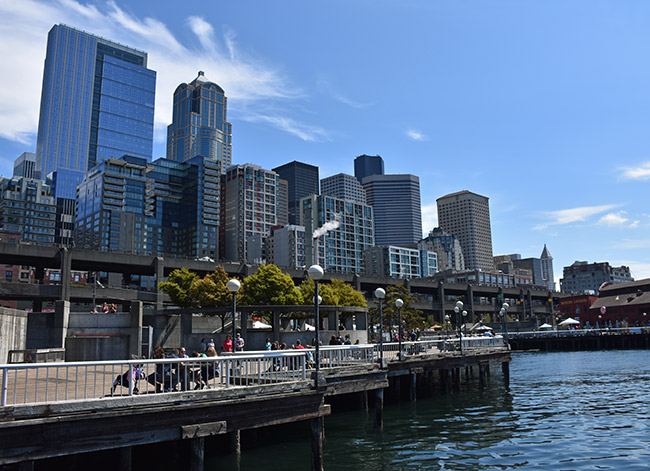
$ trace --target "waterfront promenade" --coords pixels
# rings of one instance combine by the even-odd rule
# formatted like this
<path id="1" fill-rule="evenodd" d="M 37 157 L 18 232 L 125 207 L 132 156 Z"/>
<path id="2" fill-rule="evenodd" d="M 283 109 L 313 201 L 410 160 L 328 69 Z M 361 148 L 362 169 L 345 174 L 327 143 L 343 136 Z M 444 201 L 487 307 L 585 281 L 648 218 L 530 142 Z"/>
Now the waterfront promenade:
<path id="1" fill-rule="evenodd" d="M 187 459 L 191 469 L 202 469 L 206 439 L 223 437 L 228 451 L 240 452 L 239 431 L 305 420 L 312 420 L 312 469 L 322 469 L 323 418 L 331 413 L 330 400 L 336 397 L 363 407 L 374 406 L 377 426 L 382 427 L 384 390 L 407 387 L 410 400 L 415 400 L 419 391 L 451 391 L 458 385 L 463 369 L 466 375 L 476 371 L 483 382 L 492 362 L 501 363 L 505 374 L 510 355 L 501 339 L 466 338 L 462 355 L 449 341 L 406 342 L 401 361 L 395 344 L 385 344 L 384 359 L 380 362 L 376 345 L 325 347 L 321 349 L 320 368 L 317 373 L 311 360 L 315 352 L 307 350 L 292 350 L 280 353 L 268 352 L 249 352 L 212 358 L 148 360 L 6 365 L 1 365 L 3 385 L 0 413 L 0 464 L 20 463 L 21 469 L 34 469 L 34 464 L 54 457 L 115 449 L 115 458 L 123 469 L 130 469 L 132 447 L 170 441 L 189 441 L 191 450 Z M 112 382 L 124 372 L 131 378 L 136 368 L 142 369 L 141 379 L 119 384 L 111 397 Z M 162 377 L 164 366 L 176 376 L 166 388 Z M 193 389 L 202 383 L 206 379 L 203 389 Z M 160 392 L 156 393 L 156 383 L 160 383 Z"/>

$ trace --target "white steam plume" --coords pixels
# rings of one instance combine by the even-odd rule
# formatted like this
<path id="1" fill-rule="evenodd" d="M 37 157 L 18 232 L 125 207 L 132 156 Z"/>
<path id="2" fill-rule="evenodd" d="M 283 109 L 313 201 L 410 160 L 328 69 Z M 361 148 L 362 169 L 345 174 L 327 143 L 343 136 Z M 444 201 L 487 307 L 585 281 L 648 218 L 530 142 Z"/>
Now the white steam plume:
<path id="1" fill-rule="evenodd" d="M 313 236 L 314 240 L 315 239 L 323 235 L 332 230 L 338 229 L 340 225 L 339 221 L 334 220 L 336 221 L 331 221 L 327 222 L 322 226 L 314 231 Z"/>

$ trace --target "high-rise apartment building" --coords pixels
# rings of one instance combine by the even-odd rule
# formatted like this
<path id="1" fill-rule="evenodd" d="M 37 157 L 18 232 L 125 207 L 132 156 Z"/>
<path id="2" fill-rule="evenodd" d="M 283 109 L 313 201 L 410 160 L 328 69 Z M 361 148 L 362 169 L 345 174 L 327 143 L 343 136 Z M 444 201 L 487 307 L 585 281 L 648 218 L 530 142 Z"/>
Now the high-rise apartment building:
<path id="1" fill-rule="evenodd" d="M 458 236 L 462 247 L 466 269 L 470 270 L 479 269 L 487 271 L 493 270 L 493 261 L 489 204 L 489 198 L 465 190 L 438 198 L 437 203 L 439 227 L 451 234 Z"/>
<path id="2" fill-rule="evenodd" d="M 18 233 L 22 241 L 35 244 L 48 245 L 54 243 L 56 208 L 50 187 L 41 180 L 22 177 L 4 178 L 0 177 L 0 231 Z"/>
<path id="3" fill-rule="evenodd" d="M 412 248 L 392 246 L 377 246 L 366 249 L 365 254 L 365 273 L 372 276 L 382 276 L 407 279 L 412 278 L 418 278 L 428 276 L 433 276 L 437 270 L 437 259 L 435 253 L 427 250 L 421 250 L 417 248 Z"/>
<path id="4" fill-rule="evenodd" d="M 465 271 L 465 263 L 462 248 L 459 240 L 456 235 L 450 234 L 438 227 L 431 230 L 427 237 L 418 242 L 417 246 L 437 253 L 437 266 L 439 271 L 449 270 L 456 271 Z"/>
<path id="5" fill-rule="evenodd" d="M 377 245 L 391 245 L 402 246 L 415 243 L 422 238 L 422 227 L 419 177 L 408 174 L 393 174 L 391 175 L 373 175 L 365 177 L 362 182 L 366 195 L 367 204 L 373 207 L 375 223 L 375 240 Z"/>
<path id="6" fill-rule="evenodd" d="M 231 164 L 232 136 L 232 126 L 227 120 L 227 100 L 224 90 L 218 85 L 208 80 L 205 76 L 203 71 L 199 71 L 197 78 L 188 84 L 184 83 L 179 85 L 174 92 L 172 123 L 168 126 L 167 145 L 167 158 L 174 161 L 183 162 L 195 156 L 200 155 L 208 159 L 220 161 L 222 174 Z"/>
<path id="7" fill-rule="evenodd" d="M 55 25 L 49 32 L 44 69 L 36 152 L 36 169 L 43 180 L 55 171 L 54 197 L 74 199 L 77 185 L 81 182 L 86 172 L 103 159 L 118 158 L 126 154 L 150 160 L 153 146 L 153 130 L 156 72 L 147 68 L 147 53 L 64 25 Z"/>
<path id="8" fill-rule="evenodd" d="M 305 241 L 305 230 L 304 226 L 288 225 L 272 228 L 266 242 L 267 248 L 268 262 L 284 268 L 297 269 L 304 269 L 306 266 Z"/>
<path id="9" fill-rule="evenodd" d="M 316 263 L 320 265 L 327 271 L 346 273 L 362 273 L 364 269 L 364 251 L 374 245 L 374 225 L 373 211 L 370 206 L 325 195 L 311 195 L 301 200 L 301 224 L 305 229 L 305 243 L 306 267 Z"/>
<path id="10" fill-rule="evenodd" d="M 220 227 L 221 241 L 220 249 L 222 259 L 234 262 L 247 263 L 262 263 L 265 258 L 263 251 L 266 238 L 272 227 L 277 226 L 277 205 L 279 189 L 279 177 L 277 173 L 252 164 L 231 165 L 222 176 L 222 223 Z"/>
<path id="11" fill-rule="evenodd" d="M 287 181 L 288 189 L 288 218 L 289 224 L 296 225 L 300 224 L 300 200 L 306 196 L 319 194 L 319 167 L 301 162 L 294 161 L 275 168 L 272 170 L 278 174 L 280 178 Z"/>
<path id="12" fill-rule="evenodd" d="M 363 154 L 355 158 L 354 163 L 354 170 L 355 176 L 361 184 L 364 178 L 373 175 L 384 175 L 384 162 L 380 155 L 371 156 Z"/>
<path id="13" fill-rule="evenodd" d="M 365 191 L 362 185 L 355 177 L 342 173 L 322 179 L 321 182 L 321 194 L 335 197 L 336 198 L 348 200 L 363 204 L 367 204 Z"/>
<path id="14" fill-rule="evenodd" d="M 40 178 L 40 176 L 36 170 L 35 165 L 36 161 L 36 157 L 34 153 L 28 152 L 23 152 L 14 162 L 13 177 Z"/>

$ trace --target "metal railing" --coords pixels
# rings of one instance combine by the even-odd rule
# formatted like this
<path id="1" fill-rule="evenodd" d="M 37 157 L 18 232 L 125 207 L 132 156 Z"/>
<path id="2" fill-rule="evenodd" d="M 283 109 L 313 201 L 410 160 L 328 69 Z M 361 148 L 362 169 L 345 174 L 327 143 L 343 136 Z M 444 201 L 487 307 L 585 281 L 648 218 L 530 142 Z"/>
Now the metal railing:
<path id="1" fill-rule="evenodd" d="M 375 346 L 371 344 L 365 344 L 361 345 L 324 345 L 319 347 L 320 363 L 320 368 L 330 368 L 354 365 L 363 363 L 372 364 L 375 362 Z M 312 368 L 315 364 L 315 349 L 311 348 L 305 349 L 248 351 L 244 354 L 264 355 L 262 356 L 275 355 L 281 355 L 288 352 L 296 353 L 301 352 L 306 358 L 307 368 Z M 235 353 L 227 352 L 223 352 L 220 356 L 236 357 L 244 353 L 239 352 Z"/>
<path id="2" fill-rule="evenodd" d="M 242 354 L 209 358 L 173 358 L 146 360 L 19 364 L 0 364 L 0 372 L 2 376 L 1 406 L 7 405 L 56 402 L 100 398 L 106 396 L 163 393 L 181 391 L 299 381 L 306 380 L 307 356 L 302 351 L 287 351 L 280 353 L 268 352 L 264 354 Z"/>
<path id="3" fill-rule="evenodd" d="M 460 352 L 461 350 L 458 337 L 438 337 L 440 338 L 417 341 L 402 341 L 402 357 L 425 354 L 442 354 L 450 352 Z M 474 337 L 462 336 L 462 353 L 477 353 L 482 351 L 499 350 L 509 349 L 502 335 L 487 337 Z M 399 357 L 399 342 L 390 342 L 388 343 L 383 343 L 384 353 L 384 357 L 390 360 L 397 360 Z M 377 356 L 379 351 L 379 345 L 375 345 Z"/>
<path id="4" fill-rule="evenodd" d="M 560 337 L 577 337 L 600 336 L 634 334 L 643 334 L 650 333 L 650 327 L 632 326 L 634 327 L 592 328 L 568 329 L 564 328 L 533 331 L 509 332 L 509 338 L 537 338 Z"/>

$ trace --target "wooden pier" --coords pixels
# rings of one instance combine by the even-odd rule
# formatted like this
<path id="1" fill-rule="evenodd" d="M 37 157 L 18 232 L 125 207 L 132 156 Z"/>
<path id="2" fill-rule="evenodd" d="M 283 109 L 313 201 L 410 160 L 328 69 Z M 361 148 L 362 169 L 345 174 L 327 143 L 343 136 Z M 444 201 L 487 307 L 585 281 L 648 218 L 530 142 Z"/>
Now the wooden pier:
<path id="1" fill-rule="evenodd" d="M 507 349 L 469 353 L 451 352 L 432 354 L 408 355 L 403 359 L 384 359 L 382 363 L 342 366 L 313 371 L 308 379 L 277 384 L 266 384 L 169 393 L 97 398 L 53 403 L 22 404 L 0 407 L 0 464 L 7 469 L 50 469 L 52 459 L 84 453 L 109 453 L 111 465 L 108 469 L 131 470 L 133 447 L 165 442 L 184 443 L 185 461 L 190 470 L 202 470 L 207 440 L 221 436 L 227 445 L 221 452 L 241 453 L 240 432 L 299 421 L 311 421 L 312 460 L 311 469 L 322 470 L 322 445 L 325 419 L 331 412 L 330 401 L 343 400 L 366 408 L 370 402 L 375 406 L 375 425 L 382 428 L 384 394 L 394 397 L 406 396 L 411 400 L 417 400 L 417 391 L 452 393 L 460 387 L 462 372 L 478 371 L 480 388 L 486 384 L 490 363 L 501 363 L 504 381 L 508 382 L 510 354 Z M 70 459 L 65 466 L 70 470 L 85 468 L 84 460 Z M 400 394 L 403 387 L 408 387 L 408 394 Z"/>

